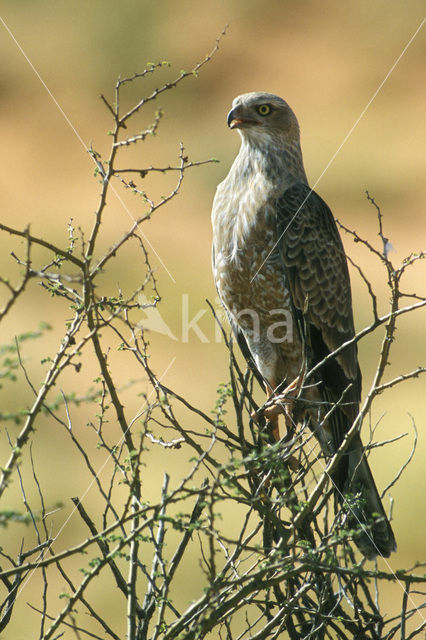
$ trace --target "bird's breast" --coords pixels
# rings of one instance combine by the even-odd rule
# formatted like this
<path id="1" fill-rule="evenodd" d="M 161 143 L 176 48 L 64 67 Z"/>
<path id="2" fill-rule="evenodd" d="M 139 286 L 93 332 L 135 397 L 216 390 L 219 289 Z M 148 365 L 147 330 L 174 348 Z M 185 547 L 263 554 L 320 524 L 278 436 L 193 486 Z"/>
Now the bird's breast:
<path id="1" fill-rule="evenodd" d="M 248 172 L 242 177 L 241 171 L 237 172 L 231 171 L 227 177 L 218 187 L 213 205 L 212 217 L 214 249 L 219 252 L 230 262 L 238 261 L 246 251 L 248 243 L 254 245 L 260 240 L 259 234 L 265 231 L 274 231 L 275 222 L 274 213 L 270 205 L 271 195 L 271 186 L 260 172 Z"/>
<path id="2" fill-rule="evenodd" d="M 272 172 L 267 170 L 267 162 L 264 156 L 257 154 L 245 154 L 244 149 L 237 158 L 225 180 L 218 186 L 213 205 L 212 216 L 214 256 L 214 275 L 216 286 L 223 303 L 234 317 L 248 310 L 247 317 L 250 318 L 250 313 L 270 316 L 270 312 L 281 306 L 288 307 L 288 295 L 283 268 L 279 253 L 276 212 L 276 201 L 283 187 L 277 181 Z"/>
<path id="3" fill-rule="evenodd" d="M 214 274 L 216 286 L 223 302 L 230 312 L 235 315 L 246 309 L 262 312 L 268 312 L 282 302 L 285 285 L 282 264 L 280 260 L 275 218 L 272 205 L 266 203 L 252 215 L 251 202 L 244 199 L 247 208 L 236 207 L 234 215 L 218 215 L 214 224 Z"/>

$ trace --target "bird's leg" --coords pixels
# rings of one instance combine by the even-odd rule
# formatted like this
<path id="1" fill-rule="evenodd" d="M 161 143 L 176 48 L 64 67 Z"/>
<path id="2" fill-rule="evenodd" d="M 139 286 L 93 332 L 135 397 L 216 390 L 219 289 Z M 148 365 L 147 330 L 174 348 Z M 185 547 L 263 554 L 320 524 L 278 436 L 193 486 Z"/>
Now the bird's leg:
<path id="1" fill-rule="evenodd" d="M 284 391 L 274 398 L 271 405 L 264 409 L 264 414 L 268 421 L 271 422 L 276 420 L 276 424 L 278 424 L 278 417 L 281 413 L 284 415 L 287 432 L 287 436 L 291 436 L 294 430 L 294 422 L 292 416 L 292 411 L 296 397 L 299 391 L 302 380 L 302 376 L 300 375 L 286 387 Z M 273 393 L 269 393 L 267 392 L 269 401 L 273 397 Z"/>
<path id="2" fill-rule="evenodd" d="M 268 429 L 272 436 L 274 442 L 279 442 L 280 438 L 279 427 L 279 415 L 283 411 L 279 411 L 268 413 L 269 408 L 264 410 L 263 414 L 267 420 L 269 429 Z M 276 387 L 274 382 L 265 382 L 265 390 L 267 397 L 268 402 L 274 395 L 274 391 Z M 256 422 L 258 422 L 259 416 L 256 411 L 251 414 L 252 419 Z"/>
<path id="3" fill-rule="evenodd" d="M 271 429 L 271 433 L 273 438 L 275 442 L 279 442 L 280 438 L 279 425 L 279 414 L 278 412 L 274 414 L 270 415 L 267 413 L 267 409 L 264 410 L 264 415 L 267 419 Z M 274 394 L 274 390 L 266 383 L 266 389 L 267 399 L 270 400 Z"/>
<path id="4" fill-rule="evenodd" d="M 279 423 L 279 415 L 284 414 L 287 433 L 285 440 L 290 440 L 294 430 L 294 422 L 292 416 L 292 409 L 294 404 L 294 400 L 299 388 L 299 377 L 285 389 L 284 394 L 280 394 L 277 398 L 274 398 L 274 389 L 267 384 L 266 389 L 268 400 L 273 399 L 273 404 L 265 409 L 263 413 L 271 427 L 272 436 L 275 442 L 280 442 Z M 295 472 L 299 471 L 299 462 L 292 454 L 288 459 L 288 464 L 291 470 Z"/>
<path id="5" fill-rule="evenodd" d="M 287 433 L 290 437 L 294 429 L 294 425 L 291 414 L 294 401 L 294 396 L 297 395 L 300 376 L 299 376 L 280 394 L 274 398 L 275 390 L 277 386 L 274 382 L 265 382 L 265 389 L 267 397 L 267 402 L 271 401 L 271 404 L 263 410 L 263 415 L 267 420 L 274 442 L 279 442 L 280 438 L 279 425 L 279 415 L 284 415 Z M 256 412 L 253 412 L 251 418 L 257 422 L 258 416 Z"/>
<path id="6" fill-rule="evenodd" d="M 280 442 L 279 421 L 279 415 L 284 413 L 287 432 L 287 440 L 289 440 L 294 430 L 294 424 L 291 413 L 294 402 L 293 398 L 297 395 L 300 384 L 299 380 L 300 376 L 290 384 L 282 394 L 274 398 L 274 394 L 276 386 L 267 382 L 265 388 L 268 400 L 273 400 L 273 404 L 263 410 L 263 414 L 267 420 L 269 432 L 272 436 L 274 443 Z M 292 454 L 287 460 L 288 465 L 292 471 L 297 472 L 300 466 L 298 461 Z M 252 412 L 252 419 L 257 422 L 258 418 L 257 412 Z M 269 479 L 265 484 L 267 488 L 269 485 Z"/>

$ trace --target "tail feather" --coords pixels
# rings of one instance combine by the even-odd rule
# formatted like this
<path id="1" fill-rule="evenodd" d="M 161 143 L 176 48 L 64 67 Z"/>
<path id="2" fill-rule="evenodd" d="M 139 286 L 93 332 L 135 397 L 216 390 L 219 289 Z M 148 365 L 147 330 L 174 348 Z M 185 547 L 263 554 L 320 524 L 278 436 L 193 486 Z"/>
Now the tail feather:
<path id="1" fill-rule="evenodd" d="M 332 477 L 336 490 L 336 498 L 347 505 L 347 520 L 349 527 L 357 532 L 353 537 L 354 541 L 363 555 L 370 560 L 379 555 L 387 558 L 396 548 L 396 542 L 391 526 L 384 509 L 365 455 L 365 451 L 360 437 L 357 433 L 352 439 L 347 453 L 343 455 L 337 468 Z M 358 407 L 354 407 L 348 418 L 345 412 L 336 407 L 329 419 L 331 427 L 330 441 L 324 442 L 324 435 L 320 440 L 322 448 L 326 451 L 331 449 L 335 451 L 355 419 Z M 329 401 L 327 389 L 322 392 Z M 323 429 L 323 434 L 328 433 Z"/>
<path id="2" fill-rule="evenodd" d="M 348 479 L 344 491 L 352 497 L 348 501 L 350 505 L 348 520 L 350 526 L 360 531 L 354 537 L 355 542 L 362 554 L 369 559 L 373 559 L 378 555 L 388 557 L 390 553 L 396 550 L 396 543 L 392 528 L 385 512 L 366 458 L 360 438 L 356 437 L 353 443 L 348 456 Z"/>

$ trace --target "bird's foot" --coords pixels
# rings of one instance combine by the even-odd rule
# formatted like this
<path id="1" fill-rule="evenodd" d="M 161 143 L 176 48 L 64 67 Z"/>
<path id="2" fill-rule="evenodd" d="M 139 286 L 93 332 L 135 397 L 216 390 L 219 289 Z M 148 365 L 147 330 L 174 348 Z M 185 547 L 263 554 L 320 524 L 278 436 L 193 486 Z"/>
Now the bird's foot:
<path id="1" fill-rule="evenodd" d="M 252 411 L 251 416 L 252 420 L 258 425 L 262 415 L 267 421 L 267 430 L 272 434 L 273 442 L 278 442 L 280 439 L 278 420 L 279 415 L 284 415 L 287 434 L 291 435 L 294 429 L 293 419 L 292 421 L 291 411 L 293 400 L 280 395 L 272 400 L 272 404 L 271 404 L 260 411 Z"/>
<path id="2" fill-rule="evenodd" d="M 287 432 L 288 436 L 291 436 L 294 430 L 295 425 L 292 416 L 293 407 L 295 399 L 299 391 L 302 379 L 302 376 L 297 376 L 278 396 L 271 396 L 269 399 L 269 405 L 263 410 L 263 414 L 269 421 L 277 421 L 277 417 L 281 414 L 284 415 Z"/>
<path id="3" fill-rule="evenodd" d="M 266 419 L 273 424 L 278 424 L 278 415 L 284 415 L 285 424 L 288 436 L 291 436 L 294 430 L 294 425 L 292 415 L 292 408 L 294 403 L 294 399 L 284 395 L 283 393 L 272 400 L 272 404 L 271 404 L 263 410 L 263 414 Z M 276 427 L 278 434 L 277 440 L 279 440 L 279 434 L 278 427 Z"/>

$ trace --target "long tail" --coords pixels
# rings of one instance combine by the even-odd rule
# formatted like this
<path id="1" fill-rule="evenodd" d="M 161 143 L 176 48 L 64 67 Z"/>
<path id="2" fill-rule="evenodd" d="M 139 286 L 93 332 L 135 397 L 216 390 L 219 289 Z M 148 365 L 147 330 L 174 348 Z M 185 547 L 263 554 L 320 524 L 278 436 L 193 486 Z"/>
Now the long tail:
<path id="1" fill-rule="evenodd" d="M 389 521 L 385 512 L 366 458 L 360 438 L 355 436 L 348 455 L 348 480 L 344 489 L 350 509 L 348 517 L 349 526 L 359 531 L 354 540 L 362 554 L 369 559 L 374 559 L 378 554 L 387 557 L 396 549 L 396 541 Z"/>

